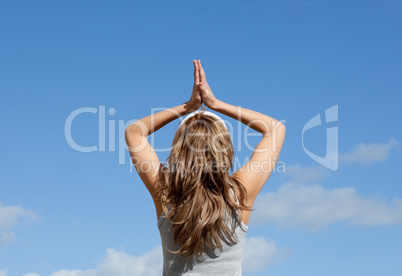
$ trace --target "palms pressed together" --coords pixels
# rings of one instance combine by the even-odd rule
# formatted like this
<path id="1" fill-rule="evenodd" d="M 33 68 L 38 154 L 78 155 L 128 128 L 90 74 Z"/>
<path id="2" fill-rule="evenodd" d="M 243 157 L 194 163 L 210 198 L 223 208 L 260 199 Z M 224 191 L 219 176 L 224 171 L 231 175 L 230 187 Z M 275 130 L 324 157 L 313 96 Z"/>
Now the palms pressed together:
<path id="1" fill-rule="evenodd" d="M 198 109 L 202 104 L 210 108 L 217 99 L 216 99 L 209 86 L 206 80 L 205 72 L 201 64 L 201 60 L 193 60 L 194 68 L 194 84 L 192 93 L 191 97 L 189 101 L 189 105 L 194 107 L 194 109 Z"/>

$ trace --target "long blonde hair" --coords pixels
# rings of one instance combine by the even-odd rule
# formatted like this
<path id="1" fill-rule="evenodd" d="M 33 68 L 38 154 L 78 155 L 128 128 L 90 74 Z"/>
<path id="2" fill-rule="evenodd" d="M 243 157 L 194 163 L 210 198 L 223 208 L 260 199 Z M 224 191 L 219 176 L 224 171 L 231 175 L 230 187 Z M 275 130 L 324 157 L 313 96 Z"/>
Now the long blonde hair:
<path id="1" fill-rule="evenodd" d="M 237 210 L 251 210 L 246 206 L 247 192 L 244 186 L 236 179 L 229 175 L 229 168 L 233 169 L 234 150 L 230 134 L 224 125 L 214 117 L 204 113 L 205 108 L 200 112 L 189 118 L 180 125 L 173 139 L 171 152 L 167 159 L 167 167 L 158 182 L 157 196 L 161 201 L 166 218 L 170 220 L 174 234 L 174 242 L 181 247 L 178 251 L 170 251 L 185 257 L 201 256 L 204 250 L 218 248 L 222 251 L 222 240 L 231 244 L 236 244 L 237 238 L 234 229 L 241 223 L 243 216 L 241 211 L 236 216 Z M 227 223 L 227 216 L 234 219 L 230 228 Z"/>

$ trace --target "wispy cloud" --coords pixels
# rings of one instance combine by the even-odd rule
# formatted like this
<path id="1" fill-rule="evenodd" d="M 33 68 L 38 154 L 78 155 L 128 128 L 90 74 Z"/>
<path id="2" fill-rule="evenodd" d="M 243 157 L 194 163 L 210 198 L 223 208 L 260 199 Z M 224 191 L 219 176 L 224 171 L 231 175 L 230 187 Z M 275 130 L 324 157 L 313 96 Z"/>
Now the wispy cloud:
<path id="1" fill-rule="evenodd" d="M 346 222 L 352 225 L 365 227 L 385 225 L 393 225 L 402 223 L 402 198 L 395 198 L 391 200 L 377 196 L 363 196 L 358 194 L 355 188 L 347 187 L 328 189 L 316 184 L 330 176 L 331 172 L 323 166 L 309 167 L 298 165 L 287 166 L 286 175 L 292 180 L 275 191 L 267 194 L 260 194 L 256 201 L 254 206 L 256 210 L 252 214 L 250 223 L 263 224 L 273 223 L 282 227 L 292 227 L 306 229 L 313 232 L 334 223 Z M 397 148 L 400 142 L 393 138 L 386 143 L 380 143 L 360 144 L 350 152 L 340 154 L 340 162 L 346 164 L 367 164 L 377 162 L 384 162 L 388 157 L 391 150 Z"/>
<path id="2" fill-rule="evenodd" d="M 16 226 L 19 221 L 31 221 L 36 219 L 36 214 L 32 211 L 26 210 L 20 206 L 3 206 L 0 202 L 0 247 L 5 245 L 17 239 L 14 233 L 4 231 L 12 228 Z"/>
<path id="3" fill-rule="evenodd" d="M 146 276 L 160 276 L 162 273 L 163 257 L 161 244 L 160 244 L 143 255 L 139 256 L 132 256 L 122 251 L 118 251 L 113 249 L 107 249 L 105 258 L 101 260 L 97 268 L 94 269 L 82 270 L 77 269 L 73 270 L 66 270 L 64 269 L 53 272 L 50 276 L 92 276 L 115 275 Z M 243 259 L 243 273 L 250 273 L 265 269 L 269 266 L 282 260 L 288 256 L 289 250 L 277 247 L 274 241 L 270 240 L 268 241 L 263 237 L 246 237 Z M 38 274 L 30 273 L 22 276 L 39 276 Z"/>
<path id="4" fill-rule="evenodd" d="M 297 165 L 287 165 L 286 168 L 286 173 L 285 175 L 291 179 L 293 181 L 300 183 L 309 183 L 318 181 L 322 181 L 330 176 L 330 171 L 326 168 L 322 166 L 302 166 L 299 164 L 295 164 Z"/>
<path id="5" fill-rule="evenodd" d="M 60 270 L 51 274 L 51 276 L 90 276 L 101 275 L 99 274 L 95 274 L 98 272 L 95 270 L 90 269 L 92 270 Z"/>
<path id="6" fill-rule="evenodd" d="M 246 274 L 264 270 L 271 265 L 279 262 L 283 260 L 289 256 L 290 250 L 283 248 L 278 248 L 273 240 L 268 241 L 263 237 L 251 237 L 246 239 L 244 250 L 243 265 L 243 272 Z"/>
<path id="7" fill-rule="evenodd" d="M 347 153 L 339 153 L 339 160 L 341 164 L 366 164 L 383 162 L 387 159 L 389 155 L 391 150 L 398 148 L 399 143 L 396 139 L 392 138 L 386 143 L 370 143 L 368 144 L 362 143 L 354 147 L 351 152 Z"/>
<path id="8" fill-rule="evenodd" d="M 14 241 L 17 239 L 14 233 L 12 232 L 0 232 L 0 247 L 5 246 L 5 245 Z"/>
<path id="9" fill-rule="evenodd" d="M 282 186 L 275 192 L 260 195 L 255 204 L 255 210 L 251 217 L 251 223 L 264 224 L 273 223 L 283 227 L 295 227 L 315 231 L 331 224 L 344 221 L 356 226 L 361 226 L 365 227 L 383 225 L 392 225 L 402 223 L 402 198 L 396 198 L 389 200 L 379 197 L 365 197 L 358 194 L 355 188 L 351 187 L 328 189 L 318 185 L 302 185 L 291 182 Z"/>
<path id="10" fill-rule="evenodd" d="M 52 273 L 51 276 L 90 276 L 113 275 L 147 276 L 160 276 L 162 273 L 163 258 L 161 244 L 153 249 L 141 256 L 132 256 L 122 251 L 117 251 L 113 249 L 107 249 L 106 257 L 102 260 L 96 269 L 84 270 L 60 270 Z"/>
<path id="11" fill-rule="evenodd" d="M 7 274 L 7 270 L 0 270 L 0 276 L 6 276 Z"/>
<path id="12" fill-rule="evenodd" d="M 11 228 L 15 226 L 18 220 L 23 219 L 34 219 L 36 218 L 36 214 L 32 211 L 26 210 L 22 207 L 20 206 L 3 206 L 0 202 L 0 229 L 7 229 Z"/>

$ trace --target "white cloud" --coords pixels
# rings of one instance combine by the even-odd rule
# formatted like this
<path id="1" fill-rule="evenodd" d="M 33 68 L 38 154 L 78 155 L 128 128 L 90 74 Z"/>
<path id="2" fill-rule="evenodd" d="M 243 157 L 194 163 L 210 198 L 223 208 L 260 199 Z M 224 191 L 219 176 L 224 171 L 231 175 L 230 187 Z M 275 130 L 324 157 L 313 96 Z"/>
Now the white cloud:
<path id="1" fill-rule="evenodd" d="M 36 214 L 32 211 L 26 210 L 22 207 L 20 206 L 3 206 L 0 202 L 0 229 L 7 229 L 11 228 L 15 226 L 18 220 L 23 219 L 34 219 L 36 218 Z"/>
<path id="2" fill-rule="evenodd" d="M 0 276 L 6 276 L 7 274 L 7 270 L 0 270 Z"/>
<path id="3" fill-rule="evenodd" d="M 358 195 L 355 188 L 349 187 L 326 189 L 318 185 L 301 185 L 290 182 L 278 188 L 278 191 L 260 195 L 257 199 L 255 205 L 255 210 L 252 214 L 251 218 L 251 222 L 258 224 L 275 223 L 281 226 L 288 227 L 299 227 L 314 231 L 334 223 L 346 221 L 355 226 L 365 226 L 390 225 L 402 223 L 402 198 L 395 198 L 387 203 L 386 199 L 378 197 L 365 197 Z"/>
<path id="4" fill-rule="evenodd" d="M 26 210 L 20 206 L 3 206 L 0 202 L 0 247 L 5 245 L 13 241 L 18 240 L 13 232 L 5 232 L 4 230 L 12 228 L 16 226 L 19 221 L 23 220 L 27 221 L 36 219 L 36 214 L 32 211 Z"/>
<path id="5" fill-rule="evenodd" d="M 52 273 L 51 276 L 119 276 L 123 275 L 138 276 L 158 276 L 162 275 L 163 257 L 161 244 L 141 256 L 132 256 L 122 251 L 117 251 L 113 249 L 107 249 L 106 256 L 95 269 L 83 270 L 59 270 Z M 277 247 L 274 241 L 268 241 L 263 237 L 251 237 L 246 239 L 243 260 L 243 273 L 250 273 L 264 269 L 270 265 L 275 264 L 287 256 L 287 250 Z M 40 276 L 35 274 L 27 274 L 26 276 Z"/>
<path id="6" fill-rule="evenodd" d="M 246 239 L 243 258 L 242 269 L 245 274 L 252 273 L 258 271 L 264 270 L 269 266 L 273 264 L 277 263 L 287 257 L 289 253 L 288 249 L 278 248 L 273 240 L 268 241 L 263 237 L 251 237 Z"/>
<path id="7" fill-rule="evenodd" d="M 391 138 L 388 143 L 372 143 L 368 144 L 362 143 L 357 146 L 349 153 L 340 153 L 339 157 L 340 163 L 350 164 L 354 163 L 361 164 L 366 164 L 378 162 L 384 162 L 388 157 L 391 150 L 398 147 L 399 143 L 395 138 Z"/>
<path id="8" fill-rule="evenodd" d="M 141 256 L 138 257 L 129 255 L 124 252 L 111 249 L 107 249 L 107 255 L 100 263 L 96 269 L 84 270 L 60 270 L 52 273 L 51 276 L 105 276 L 103 275 L 112 276 L 119 276 L 123 275 L 138 276 L 160 276 L 162 273 L 163 258 L 161 244 L 155 248 Z"/>
<path id="9" fill-rule="evenodd" d="M 97 271 L 92 269 L 90 270 L 60 270 L 51 274 L 51 276 L 88 276 L 103 275 L 101 274 L 97 274 L 96 275 Z"/>
<path id="10" fill-rule="evenodd" d="M 287 165 L 286 168 L 286 176 L 290 177 L 291 179 L 300 183 L 312 182 L 322 180 L 328 177 L 329 177 L 330 173 L 328 169 L 322 166 L 319 166 L 303 167 L 299 164 L 295 164 L 297 165 Z"/>
<path id="11" fill-rule="evenodd" d="M 10 232 L 4 232 L 0 233 L 0 247 L 5 245 L 16 240 L 17 239 L 14 233 Z"/>

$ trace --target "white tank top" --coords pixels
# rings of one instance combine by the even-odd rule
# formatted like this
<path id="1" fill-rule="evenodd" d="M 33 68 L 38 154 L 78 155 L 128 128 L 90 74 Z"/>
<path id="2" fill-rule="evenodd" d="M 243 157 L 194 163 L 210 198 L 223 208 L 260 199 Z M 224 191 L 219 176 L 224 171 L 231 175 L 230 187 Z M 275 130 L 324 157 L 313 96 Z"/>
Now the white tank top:
<path id="1" fill-rule="evenodd" d="M 163 212 L 157 224 L 158 226 L 161 238 L 163 253 L 163 272 L 162 276 L 175 276 L 179 275 L 198 276 L 222 276 L 226 275 L 231 276 L 242 276 L 242 258 L 245 238 L 248 228 L 249 227 L 242 222 L 235 230 L 237 237 L 237 243 L 233 245 L 229 245 L 222 240 L 223 251 L 221 252 L 218 248 L 213 252 L 204 252 L 201 258 L 199 257 L 184 257 L 172 253 L 167 250 L 168 248 L 173 251 L 179 250 L 177 249 L 181 248 L 175 245 L 173 237 L 173 231 L 171 228 L 171 223 L 164 216 L 164 212 Z"/>

